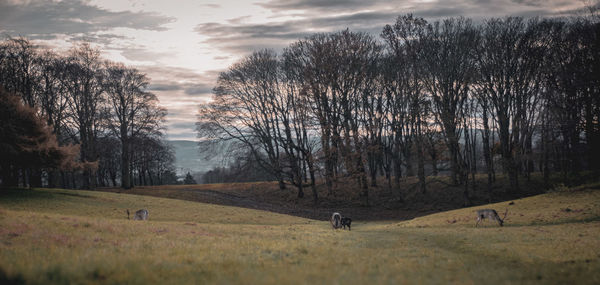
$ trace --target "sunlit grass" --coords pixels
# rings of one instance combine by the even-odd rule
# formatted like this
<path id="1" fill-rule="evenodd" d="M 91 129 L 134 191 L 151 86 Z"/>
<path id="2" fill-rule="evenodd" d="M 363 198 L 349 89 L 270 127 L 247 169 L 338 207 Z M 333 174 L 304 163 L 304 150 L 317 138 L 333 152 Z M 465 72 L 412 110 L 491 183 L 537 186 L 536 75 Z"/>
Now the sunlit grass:
<path id="1" fill-rule="evenodd" d="M 506 214 L 505 227 L 519 226 L 542 225 L 560 224 L 572 222 L 600 221 L 600 188 L 600 184 L 588 184 L 560 192 L 552 192 L 547 194 L 504 202 L 444 212 L 417 218 L 399 224 L 404 227 L 463 227 L 474 226 L 476 221 L 475 210 L 488 208 L 495 209 L 501 218 Z M 485 220 L 482 226 L 497 226 L 496 223 Z"/>
<path id="2" fill-rule="evenodd" d="M 578 191 L 553 193 L 514 201 L 510 207 L 507 202 L 484 206 L 497 209 L 502 216 L 506 207 L 510 209 L 504 228 L 486 221 L 485 227 L 475 228 L 475 207 L 427 216 L 404 222 L 369 223 L 356 221 L 352 231 L 332 231 L 328 222 L 311 220 L 253 210 L 125 194 L 64 190 L 19 190 L 0 193 L 0 280 L 38 284 L 95 283 L 159 284 L 230 283 L 256 284 L 261 283 L 375 284 L 430 283 L 479 284 L 483 283 L 598 284 L 600 280 L 600 193 L 588 187 Z M 144 222 L 127 220 L 124 211 L 128 209 L 148 208 L 151 220 Z"/>

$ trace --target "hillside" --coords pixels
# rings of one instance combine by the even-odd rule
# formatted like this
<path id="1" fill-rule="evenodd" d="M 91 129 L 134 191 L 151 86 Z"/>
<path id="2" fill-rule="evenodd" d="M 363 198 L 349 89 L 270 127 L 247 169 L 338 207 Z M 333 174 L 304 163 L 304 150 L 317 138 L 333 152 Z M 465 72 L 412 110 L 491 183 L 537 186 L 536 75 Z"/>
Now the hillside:
<path id="1" fill-rule="evenodd" d="M 66 190 L 4 190 L 0 192 L 0 284 L 125 283 L 129 284 L 166 283 L 266 284 L 333 283 L 363 284 L 384 283 L 478 283 L 599 284 L 600 277 L 600 185 L 594 184 L 573 189 L 516 200 L 511 206 L 506 202 L 484 206 L 509 211 L 504 228 L 487 222 L 480 228 L 474 228 L 474 207 L 426 216 L 407 221 L 368 222 L 355 220 L 352 231 L 332 230 L 328 222 L 307 219 L 255 210 L 160 198 L 113 193 Z M 126 220 L 125 209 L 143 208 L 150 210 L 150 221 Z"/>

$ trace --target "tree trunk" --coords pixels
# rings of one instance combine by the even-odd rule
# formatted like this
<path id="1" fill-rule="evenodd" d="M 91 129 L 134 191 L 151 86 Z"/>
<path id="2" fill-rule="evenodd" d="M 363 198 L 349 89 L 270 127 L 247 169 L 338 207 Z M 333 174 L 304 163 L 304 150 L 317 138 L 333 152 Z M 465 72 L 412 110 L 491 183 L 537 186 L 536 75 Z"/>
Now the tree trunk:
<path id="1" fill-rule="evenodd" d="M 492 157 L 490 147 L 490 130 L 489 126 L 487 109 L 487 105 L 484 105 L 483 110 L 483 121 L 484 129 L 482 135 L 482 144 L 487 175 L 487 185 L 488 199 L 488 203 L 491 203 L 492 197 L 492 185 L 493 179 L 492 175 L 493 169 Z"/>
<path id="2" fill-rule="evenodd" d="M 2 177 L 1 175 L 2 181 L 2 186 L 5 187 L 17 187 L 18 185 L 18 181 L 14 175 L 14 167 L 7 163 L 1 166 L 2 172 Z"/>
<path id="3" fill-rule="evenodd" d="M 315 172 L 314 167 L 312 164 L 312 162 L 308 162 L 308 165 L 311 182 L 310 181 L 311 189 L 313 194 L 314 204 L 317 205 L 318 203 L 318 192 L 316 186 Z"/>
<path id="4" fill-rule="evenodd" d="M 420 190 L 422 194 L 426 194 L 426 180 L 424 166 L 424 156 L 422 140 L 422 136 L 419 134 L 417 134 L 418 139 L 417 140 L 417 146 L 416 144 L 417 152 L 417 162 L 418 160 L 417 170 L 419 182 Z"/>

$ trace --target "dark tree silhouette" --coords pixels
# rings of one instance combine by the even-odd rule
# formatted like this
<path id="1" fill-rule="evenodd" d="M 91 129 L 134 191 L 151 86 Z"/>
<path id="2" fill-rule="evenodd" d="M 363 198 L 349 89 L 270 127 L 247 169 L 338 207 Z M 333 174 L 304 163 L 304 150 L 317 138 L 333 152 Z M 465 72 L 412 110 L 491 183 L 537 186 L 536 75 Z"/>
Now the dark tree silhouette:
<path id="1" fill-rule="evenodd" d="M 190 173 L 191 172 L 188 172 L 185 177 L 183 182 L 185 185 L 196 184 L 197 184 L 197 183 L 193 177 Z"/>
<path id="2" fill-rule="evenodd" d="M 9 38 L 0 43 L 0 87 L 19 96 L 22 103 L 35 109 L 36 115 L 45 121 L 60 145 L 80 144 L 80 153 L 78 157 L 81 163 L 78 170 L 39 169 L 33 166 L 23 171 L 28 184 L 51 186 L 92 188 L 98 185 L 118 184 L 122 179 L 127 189 L 132 184 L 125 181 L 133 176 L 132 162 L 126 160 L 132 156 L 132 149 L 127 142 L 135 138 L 152 146 L 142 146 L 143 152 L 154 151 L 156 155 L 135 165 L 141 167 L 135 170 L 138 177 L 141 169 L 145 178 L 141 180 L 151 184 L 162 183 L 161 174 L 173 168 L 172 152 L 163 142 L 154 143 L 161 140 L 166 109 L 159 107 L 157 97 L 146 91 L 148 80 L 144 74 L 134 69 L 113 63 L 106 63 L 99 55 L 99 50 L 93 48 L 88 44 L 75 45 L 67 54 L 62 55 L 35 45 L 25 38 Z M 124 159 L 118 165 L 114 164 L 115 154 Z M 110 152 L 116 146 L 122 146 L 126 151 Z M 127 173 L 118 175 L 115 171 Z M 121 136 L 121 129 L 125 135 Z M 115 138 L 119 143 L 115 144 Z"/>

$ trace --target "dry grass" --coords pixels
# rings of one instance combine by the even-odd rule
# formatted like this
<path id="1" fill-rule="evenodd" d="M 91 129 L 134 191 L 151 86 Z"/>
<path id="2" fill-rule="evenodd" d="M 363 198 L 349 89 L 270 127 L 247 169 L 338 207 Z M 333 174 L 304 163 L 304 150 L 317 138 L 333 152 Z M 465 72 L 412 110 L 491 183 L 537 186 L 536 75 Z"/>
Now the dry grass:
<path id="1" fill-rule="evenodd" d="M 600 193 L 591 186 L 577 191 L 554 193 L 518 200 L 511 206 L 505 228 L 488 224 L 482 228 L 474 228 L 474 208 L 441 213 L 403 222 L 355 222 L 352 231 L 334 231 L 324 222 L 253 210 L 126 194 L 63 190 L 28 190 L 6 191 L 0 194 L 0 283 L 73 284 L 141 284 L 149 283 L 188 284 L 207 283 L 280 284 L 315 283 L 324 284 L 481 283 L 599 284 L 600 277 Z M 124 209 L 146 208 L 150 209 L 150 222 L 126 221 Z M 508 203 L 487 206 L 503 210 Z"/>
<path id="2" fill-rule="evenodd" d="M 127 219 L 125 209 L 134 210 L 144 208 L 149 209 L 149 216 L 152 221 L 177 221 L 211 223 L 241 223 L 264 224 L 301 223 L 308 220 L 278 214 L 241 208 L 235 208 L 217 205 L 203 204 L 194 202 L 135 195 L 89 191 L 62 190 L 58 189 L 30 190 L 23 189 L 15 191 L 6 191 L 0 194 L 0 205 L 12 210 L 42 212 L 73 216 L 92 217 L 110 219 Z"/>
<path id="3" fill-rule="evenodd" d="M 476 217 L 475 210 L 489 208 L 496 210 L 502 218 L 508 209 L 505 227 L 514 227 L 540 225 L 547 225 L 571 223 L 579 223 L 589 221 L 600 221 L 600 187 L 600 183 L 584 185 L 574 188 L 566 188 L 570 191 L 557 192 L 504 202 L 444 212 L 414 219 L 398 224 L 407 227 L 463 227 L 474 226 Z M 485 219 L 484 224 L 495 226 L 498 225 Z"/>

